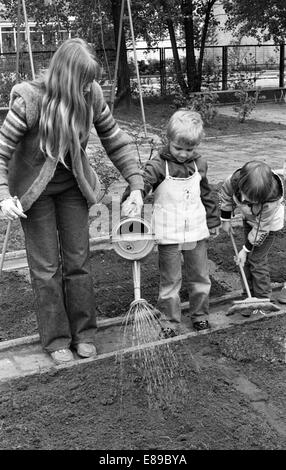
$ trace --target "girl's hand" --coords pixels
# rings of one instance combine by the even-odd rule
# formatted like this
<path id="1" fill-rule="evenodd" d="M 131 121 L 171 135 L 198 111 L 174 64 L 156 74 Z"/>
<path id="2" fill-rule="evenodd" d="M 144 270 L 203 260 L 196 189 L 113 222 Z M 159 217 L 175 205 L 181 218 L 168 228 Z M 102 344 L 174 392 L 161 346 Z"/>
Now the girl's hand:
<path id="1" fill-rule="evenodd" d="M 229 235 L 231 231 L 232 227 L 231 229 L 231 222 L 229 221 L 222 221 L 222 225 L 221 226 L 222 230 L 226 232 Z"/>
<path id="2" fill-rule="evenodd" d="M 240 266 L 244 267 L 247 257 L 247 252 L 243 249 L 241 249 L 236 258 L 235 256 L 235 261 L 237 265 L 242 265 Z"/>
<path id="3" fill-rule="evenodd" d="M 23 209 L 21 204 L 17 197 L 11 198 L 13 197 L 5 199 L 0 203 L 0 207 L 5 218 L 9 219 L 10 220 L 14 220 L 18 218 L 18 217 L 27 218 L 27 216 L 23 213 Z"/>
<path id="4" fill-rule="evenodd" d="M 122 205 L 121 215 L 124 217 L 131 217 L 140 216 L 141 214 L 142 209 L 143 205 L 143 201 L 142 197 L 141 190 L 132 190 L 128 198 L 126 199 Z"/>
<path id="5" fill-rule="evenodd" d="M 219 235 L 220 227 L 217 227 L 209 229 L 210 234 L 212 238 L 216 238 Z"/>

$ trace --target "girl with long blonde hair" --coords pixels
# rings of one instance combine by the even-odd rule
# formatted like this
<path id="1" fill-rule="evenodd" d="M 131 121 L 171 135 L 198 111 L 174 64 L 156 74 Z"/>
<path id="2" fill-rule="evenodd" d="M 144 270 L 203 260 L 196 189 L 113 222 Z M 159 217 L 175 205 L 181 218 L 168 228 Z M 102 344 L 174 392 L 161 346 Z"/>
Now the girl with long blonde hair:
<path id="1" fill-rule="evenodd" d="M 111 114 L 98 81 L 100 68 L 89 45 L 79 37 L 64 41 L 54 54 L 47 70 L 34 81 L 21 83 L 14 86 L 11 91 L 10 108 L 0 131 L 0 207 L 5 217 L 11 220 L 20 218 L 24 232 L 27 255 L 35 301 L 40 338 L 44 350 L 49 353 L 56 363 L 64 363 L 72 360 L 74 351 L 79 357 L 91 357 L 96 355 L 95 339 L 96 325 L 95 302 L 89 260 L 88 208 L 97 201 L 100 191 L 99 179 L 91 166 L 85 150 L 93 124 L 109 158 L 130 185 L 130 196 L 123 206 L 123 215 L 132 216 L 139 214 L 143 205 L 141 191 L 144 186 L 135 157 L 136 151 L 131 139 L 121 130 Z"/>

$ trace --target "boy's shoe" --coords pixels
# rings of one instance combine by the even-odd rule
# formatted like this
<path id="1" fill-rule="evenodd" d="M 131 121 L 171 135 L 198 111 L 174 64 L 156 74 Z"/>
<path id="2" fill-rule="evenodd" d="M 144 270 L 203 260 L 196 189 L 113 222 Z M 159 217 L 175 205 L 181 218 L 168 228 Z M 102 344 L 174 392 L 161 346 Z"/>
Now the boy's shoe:
<path id="1" fill-rule="evenodd" d="M 209 322 L 207 320 L 203 320 L 201 321 L 197 321 L 193 323 L 193 326 L 196 331 L 199 331 L 204 330 L 210 328 Z"/>
<path id="2" fill-rule="evenodd" d="M 57 350 L 50 353 L 51 356 L 54 361 L 58 364 L 63 364 L 71 361 L 75 358 L 74 357 L 70 349 L 60 349 L 62 350 Z"/>
<path id="3" fill-rule="evenodd" d="M 277 299 L 279 303 L 286 304 L 286 287 L 283 287 L 281 290 L 281 291 Z"/>
<path id="4" fill-rule="evenodd" d="M 81 357 L 86 358 L 96 356 L 97 354 L 96 348 L 94 344 L 90 343 L 78 343 L 76 346 L 76 350 L 78 355 Z"/>
<path id="5" fill-rule="evenodd" d="M 166 339 L 174 337 L 177 335 L 176 331 L 170 327 L 164 327 L 166 328 L 162 328 L 159 334 L 159 338 L 162 339 Z"/>

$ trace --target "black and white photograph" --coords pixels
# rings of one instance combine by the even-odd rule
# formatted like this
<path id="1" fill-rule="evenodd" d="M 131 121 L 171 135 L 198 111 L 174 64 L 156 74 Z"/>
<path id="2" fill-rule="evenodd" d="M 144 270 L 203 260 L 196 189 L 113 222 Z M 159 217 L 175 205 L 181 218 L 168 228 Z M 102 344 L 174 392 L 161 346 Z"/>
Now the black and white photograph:
<path id="1" fill-rule="evenodd" d="M 0 5 L 0 452 L 41 451 L 93 451 L 93 464 L 135 469 L 146 465 L 185 466 L 212 455 L 212 451 L 286 451 L 286 228 L 285 223 L 286 137 L 286 0 L 1 0 Z"/>

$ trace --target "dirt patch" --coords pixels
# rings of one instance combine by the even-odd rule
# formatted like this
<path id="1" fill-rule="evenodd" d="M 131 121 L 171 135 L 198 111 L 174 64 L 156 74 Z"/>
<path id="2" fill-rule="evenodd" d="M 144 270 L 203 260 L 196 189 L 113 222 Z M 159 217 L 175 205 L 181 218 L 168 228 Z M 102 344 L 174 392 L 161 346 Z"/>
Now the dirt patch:
<path id="1" fill-rule="evenodd" d="M 120 257 L 112 250 L 94 252 L 91 257 L 91 263 L 94 282 L 95 299 L 96 303 L 98 318 L 111 318 L 124 315 L 127 311 L 134 297 L 131 262 Z M 37 333 L 37 326 L 33 295 L 31 286 L 24 273 L 4 272 L 0 284 L 1 297 L 0 302 L 1 311 L 0 326 L 0 341 L 21 337 Z M 159 279 L 157 254 L 155 251 L 141 262 L 141 291 L 142 297 L 155 306 L 157 300 Z M 220 296 L 226 293 L 226 287 L 213 279 L 212 286 L 212 295 Z M 188 298 L 185 279 L 182 286 L 181 297 L 182 301 L 187 301 Z"/>
<path id="2" fill-rule="evenodd" d="M 139 450 L 241 449 L 273 450 L 286 448 L 285 419 L 286 390 L 285 386 L 286 372 L 281 337 L 284 341 L 286 330 L 285 319 L 279 318 L 241 327 L 236 327 L 225 332 L 215 333 L 175 343 L 170 347 L 177 366 L 167 381 L 162 377 L 161 384 L 152 389 L 140 357 L 127 355 L 121 363 L 113 358 L 79 366 L 71 370 L 57 371 L 17 380 L 1 385 L 0 412 L 0 449 L 56 449 Z M 164 357 L 166 345 L 155 348 L 157 357 Z"/>
<path id="3" fill-rule="evenodd" d="M 112 250 L 100 250 L 92 253 L 91 264 L 94 282 L 95 297 L 98 319 L 113 318 L 125 314 L 134 298 L 131 262 L 120 257 Z M 4 272 L 0 284 L 0 291 L 1 295 L 0 302 L 1 311 L 0 326 L 0 340 L 6 340 L 29 335 L 37 333 L 37 324 L 32 291 L 26 272 Z M 158 261 L 158 254 L 155 250 L 141 262 L 141 295 L 153 305 L 157 302 L 159 280 Z M 209 259 L 217 265 L 221 272 L 234 274 L 238 271 L 233 259 L 233 251 L 229 237 L 222 233 L 215 239 L 211 239 L 209 243 Z M 271 281 L 280 283 L 286 280 L 286 229 L 283 229 L 277 236 L 269 258 Z M 231 287 L 211 276 L 212 285 L 211 290 L 211 297 L 219 297 L 231 291 Z M 188 299 L 184 270 L 181 294 L 181 301 L 185 303 Z M 243 235 L 241 227 L 235 227 L 235 236 L 238 246 L 242 245 Z"/>

